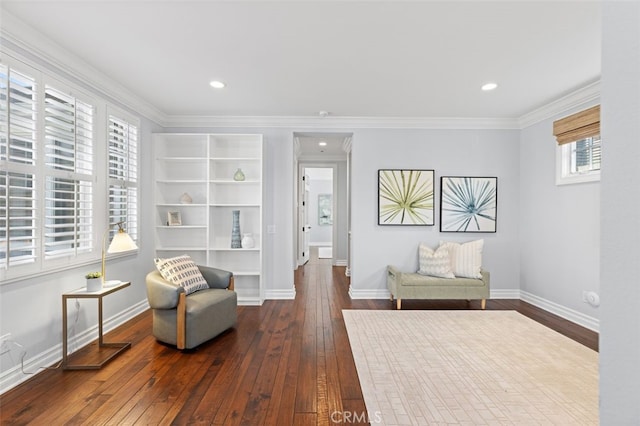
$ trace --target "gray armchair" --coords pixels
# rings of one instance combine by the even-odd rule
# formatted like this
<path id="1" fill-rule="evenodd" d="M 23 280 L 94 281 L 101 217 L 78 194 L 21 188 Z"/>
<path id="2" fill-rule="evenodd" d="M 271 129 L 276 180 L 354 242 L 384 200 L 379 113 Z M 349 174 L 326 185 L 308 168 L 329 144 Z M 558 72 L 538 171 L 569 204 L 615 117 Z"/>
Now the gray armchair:
<path id="1" fill-rule="evenodd" d="M 237 293 L 233 291 L 234 285 L 233 276 L 231 272 L 204 266 L 198 266 L 207 283 L 209 288 L 186 295 L 183 288 L 165 280 L 157 270 L 149 273 L 146 277 L 147 296 L 149 304 L 153 312 L 153 334 L 157 340 L 174 345 L 179 349 L 190 349 L 218 335 L 229 328 L 234 326 L 237 320 Z"/>

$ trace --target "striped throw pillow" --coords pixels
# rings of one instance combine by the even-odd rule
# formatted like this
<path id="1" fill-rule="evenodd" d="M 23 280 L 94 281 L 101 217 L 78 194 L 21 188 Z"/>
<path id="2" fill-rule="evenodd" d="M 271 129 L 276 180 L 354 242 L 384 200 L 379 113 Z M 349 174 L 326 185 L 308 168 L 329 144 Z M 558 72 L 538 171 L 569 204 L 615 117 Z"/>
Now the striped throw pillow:
<path id="1" fill-rule="evenodd" d="M 208 289 L 209 287 L 197 266 L 188 255 L 182 255 L 177 257 L 165 259 L 156 258 L 154 260 L 156 267 L 164 279 L 176 285 L 183 287 L 187 295 L 199 290 Z"/>
<path id="2" fill-rule="evenodd" d="M 482 253 L 484 241 L 485 240 L 481 239 L 461 244 L 450 242 L 440 242 L 440 247 L 446 247 L 449 251 L 451 262 L 451 269 L 456 277 L 461 277 L 474 278 L 478 279 L 482 278 L 481 272 L 482 262 Z"/>
<path id="3" fill-rule="evenodd" d="M 435 251 L 429 247 L 422 243 L 419 246 L 419 268 L 418 273 L 424 275 L 446 278 L 455 278 L 455 277 L 451 269 L 451 263 L 448 249 L 445 247 L 440 247 Z"/>

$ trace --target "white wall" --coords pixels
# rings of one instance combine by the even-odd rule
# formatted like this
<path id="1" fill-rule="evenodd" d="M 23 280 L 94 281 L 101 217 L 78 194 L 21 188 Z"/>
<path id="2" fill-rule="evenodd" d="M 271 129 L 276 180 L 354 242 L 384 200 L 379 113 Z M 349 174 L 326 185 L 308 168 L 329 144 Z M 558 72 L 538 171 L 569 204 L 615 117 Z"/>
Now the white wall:
<path id="1" fill-rule="evenodd" d="M 556 186 L 555 181 L 556 157 L 556 144 L 552 128 L 554 120 L 593 105 L 593 102 L 523 129 L 521 133 L 520 160 L 520 260 L 520 284 L 524 298 L 533 297 L 533 302 L 543 299 L 542 304 L 552 302 L 562 307 L 566 315 L 580 318 L 596 327 L 593 319 L 598 317 L 599 310 L 582 301 L 582 291 L 599 291 L 600 202 L 600 182 Z"/>
<path id="2" fill-rule="evenodd" d="M 336 227 L 336 241 L 333 241 L 333 259 L 335 265 L 337 263 L 346 267 L 348 255 L 347 253 L 348 249 L 348 180 L 347 161 L 340 161 L 335 164 L 337 164 L 337 190 L 334 196 L 336 198 L 337 210 L 334 214 L 334 227 Z"/>
<path id="3" fill-rule="evenodd" d="M 636 2 L 603 2 L 602 110 L 602 126 L 603 158 L 601 187 L 602 197 L 601 294 L 602 292 L 600 351 L 600 423 L 605 426 L 612 425 L 637 425 L 640 421 L 640 317 L 638 310 L 640 303 L 640 204 L 640 96 L 640 4 Z"/>
<path id="4" fill-rule="evenodd" d="M 419 242 L 425 242 L 434 247 L 442 240 L 462 242 L 483 238 L 485 242 L 483 257 L 484 267 L 491 272 L 491 288 L 494 293 L 513 294 L 519 289 L 518 205 L 519 201 L 519 130 L 361 130 L 354 132 L 352 148 L 352 264 L 351 294 L 355 297 L 387 297 L 386 266 L 390 264 L 406 271 L 417 270 L 417 250 Z M 498 176 L 498 190 L 497 233 L 439 233 L 440 176 Z M 377 225 L 378 203 L 377 170 L 394 169 L 435 169 L 435 226 L 381 226 Z"/>

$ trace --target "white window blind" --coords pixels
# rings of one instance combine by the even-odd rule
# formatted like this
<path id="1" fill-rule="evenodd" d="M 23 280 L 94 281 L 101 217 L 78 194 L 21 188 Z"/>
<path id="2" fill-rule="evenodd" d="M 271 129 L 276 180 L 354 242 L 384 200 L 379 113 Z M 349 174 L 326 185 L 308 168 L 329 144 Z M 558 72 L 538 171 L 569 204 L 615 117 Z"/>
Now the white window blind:
<path id="1" fill-rule="evenodd" d="M 35 177 L 36 173 L 37 115 L 37 90 L 35 79 L 27 74 L 0 64 L 0 269 L 6 269 L 11 266 L 33 263 L 36 258 L 36 192 Z"/>
<path id="2" fill-rule="evenodd" d="M 138 200 L 137 185 L 138 161 L 137 157 L 138 151 L 138 125 L 114 114 L 109 114 L 108 121 L 108 135 L 109 157 L 108 171 L 109 185 L 109 223 L 125 222 L 125 229 L 134 241 L 137 241 L 138 231 Z M 117 230 L 111 229 L 110 239 Z"/>
<path id="3" fill-rule="evenodd" d="M 135 239 L 138 235 L 138 168 L 139 118 L 111 107 L 106 101 L 44 69 L 37 69 L 8 54 L 0 62 L 0 284 L 99 260 L 102 231 L 115 222 L 125 221 L 127 232 Z M 108 213 L 97 206 L 96 199 L 108 202 Z"/>
<path id="4" fill-rule="evenodd" d="M 82 254 L 92 250 L 93 230 L 92 216 L 93 210 L 93 187 L 92 183 L 93 161 L 93 106 L 46 85 L 45 92 L 45 161 L 46 169 L 45 196 L 45 259 Z"/>

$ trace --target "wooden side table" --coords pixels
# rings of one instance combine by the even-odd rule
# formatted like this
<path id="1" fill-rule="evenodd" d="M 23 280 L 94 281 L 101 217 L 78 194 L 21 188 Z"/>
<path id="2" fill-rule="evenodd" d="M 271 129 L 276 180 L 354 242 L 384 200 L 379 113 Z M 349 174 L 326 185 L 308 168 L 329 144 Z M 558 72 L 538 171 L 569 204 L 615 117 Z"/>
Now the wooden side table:
<path id="1" fill-rule="evenodd" d="M 62 325 L 63 349 L 62 368 L 66 370 L 95 369 L 99 369 L 105 364 L 131 346 L 131 342 L 119 343 L 114 342 L 108 343 L 103 341 L 103 297 L 120 290 L 126 287 L 130 286 L 131 282 L 123 282 L 113 286 L 105 287 L 101 290 L 96 292 L 87 292 L 86 288 L 83 288 L 62 294 Z M 111 348 L 117 348 L 118 350 L 109 354 L 109 356 L 96 364 L 69 364 L 68 359 L 68 350 L 67 303 L 68 299 L 98 299 L 98 328 L 99 332 L 98 341 L 98 347 L 102 348 L 106 347 Z"/>

